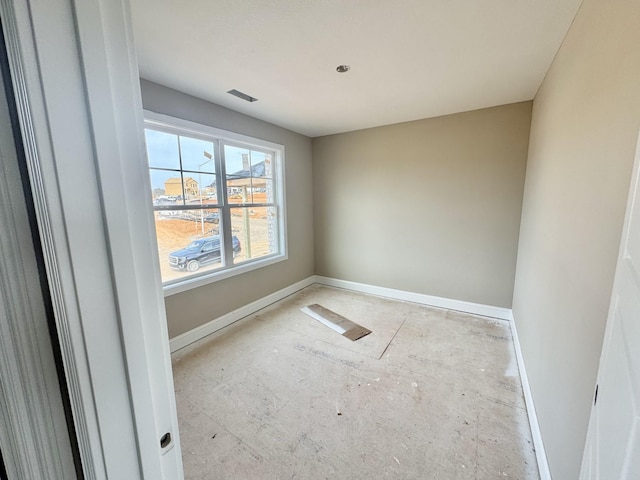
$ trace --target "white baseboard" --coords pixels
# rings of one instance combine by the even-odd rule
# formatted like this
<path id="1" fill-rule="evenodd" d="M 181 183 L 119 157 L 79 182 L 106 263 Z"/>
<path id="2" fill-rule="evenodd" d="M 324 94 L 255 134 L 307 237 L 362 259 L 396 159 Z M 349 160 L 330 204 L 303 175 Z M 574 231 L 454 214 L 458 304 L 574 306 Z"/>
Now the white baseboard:
<path id="1" fill-rule="evenodd" d="M 540 477 L 541 480 L 552 480 L 547 458 L 540 429 L 528 378 L 526 371 L 524 360 L 514 319 L 512 312 L 509 319 L 511 327 L 512 334 L 520 375 L 529 421 Z"/>
<path id="2" fill-rule="evenodd" d="M 225 327 L 253 313 L 314 283 L 400 300 L 442 308 L 454 310 L 506 320 L 510 319 L 510 309 L 450 299 L 354 282 L 319 276 L 312 276 L 246 305 L 171 339 L 169 348 L 172 353 Z"/>
<path id="3" fill-rule="evenodd" d="M 315 276 L 316 283 L 379 296 L 447 309 L 459 311 L 476 315 L 486 316 L 509 321 L 511 316 L 511 310 L 506 308 L 474 303 L 417 293 L 343 280 L 320 276 Z"/>
<path id="4" fill-rule="evenodd" d="M 298 291 L 314 283 L 315 277 L 311 276 L 305 279 L 287 287 L 248 304 L 180 335 L 170 340 L 170 350 L 172 353 L 221 329 L 237 321 Z"/>

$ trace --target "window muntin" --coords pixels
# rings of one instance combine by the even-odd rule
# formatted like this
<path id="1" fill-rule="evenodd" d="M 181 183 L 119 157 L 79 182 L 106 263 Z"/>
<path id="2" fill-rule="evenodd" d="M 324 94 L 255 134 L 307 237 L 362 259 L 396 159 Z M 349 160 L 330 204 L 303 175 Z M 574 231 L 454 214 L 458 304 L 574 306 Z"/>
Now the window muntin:
<path id="1" fill-rule="evenodd" d="M 238 135 L 230 134 L 231 140 L 219 131 L 207 132 L 208 127 L 196 130 L 147 119 L 145 130 L 161 276 L 165 289 L 199 279 L 207 279 L 204 283 L 286 258 L 284 227 L 284 196 L 282 190 L 283 148 L 252 138 L 247 142 L 237 140 Z"/>

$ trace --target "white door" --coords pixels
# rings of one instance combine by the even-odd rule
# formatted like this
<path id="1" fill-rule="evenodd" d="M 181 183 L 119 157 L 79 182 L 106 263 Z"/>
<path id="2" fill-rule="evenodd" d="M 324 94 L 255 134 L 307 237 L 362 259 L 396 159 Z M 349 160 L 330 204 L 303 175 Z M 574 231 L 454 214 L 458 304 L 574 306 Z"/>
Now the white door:
<path id="1" fill-rule="evenodd" d="M 581 480 L 640 480 L 640 188 L 639 173 L 640 143 L 639 139 L 626 216 L 607 324 L 590 422 L 582 465 Z"/>

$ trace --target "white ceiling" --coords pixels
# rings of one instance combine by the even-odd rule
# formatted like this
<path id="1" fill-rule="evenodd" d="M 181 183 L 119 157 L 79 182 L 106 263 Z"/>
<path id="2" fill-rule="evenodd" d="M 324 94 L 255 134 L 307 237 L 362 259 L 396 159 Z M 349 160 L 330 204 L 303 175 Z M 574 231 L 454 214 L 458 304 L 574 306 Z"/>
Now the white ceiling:
<path id="1" fill-rule="evenodd" d="M 533 98 L 582 0 L 131 0 L 134 32 L 138 53 L 141 77 L 313 137 L 528 100 Z M 233 88 L 260 99 L 250 103 L 227 94 Z M 336 73 L 339 64 L 351 65 L 351 70 L 345 74 Z"/>

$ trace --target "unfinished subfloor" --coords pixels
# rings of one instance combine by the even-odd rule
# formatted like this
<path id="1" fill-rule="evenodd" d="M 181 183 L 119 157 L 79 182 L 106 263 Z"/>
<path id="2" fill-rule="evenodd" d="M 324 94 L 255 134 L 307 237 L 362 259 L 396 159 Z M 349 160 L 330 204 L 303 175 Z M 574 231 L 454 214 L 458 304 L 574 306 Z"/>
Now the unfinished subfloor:
<path id="1" fill-rule="evenodd" d="M 190 479 L 494 479 L 498 478 L 539 479 L 510 329 L 507 322 L 392 300 L 317 285 L 313 285 L 237 323 L 174 354 L 173 365 L 185 478 Z M 354 343 L 298 310 L 302 307 L 316 302 L 374 331 Z"/>

